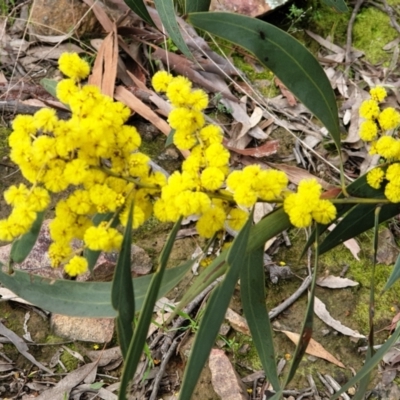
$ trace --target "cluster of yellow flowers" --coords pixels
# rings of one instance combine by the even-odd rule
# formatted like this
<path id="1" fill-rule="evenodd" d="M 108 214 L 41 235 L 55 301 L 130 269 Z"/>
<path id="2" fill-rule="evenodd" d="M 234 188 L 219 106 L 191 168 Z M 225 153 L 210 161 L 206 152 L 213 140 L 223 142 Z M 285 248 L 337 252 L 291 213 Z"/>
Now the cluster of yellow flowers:
<path id="1" fill-rule="evenodd" d="M 391 106 L 381 110 L 379 104 L 385 100 L 387 93 L 383 87 L 378 86 L 370 90 L 371 99 L 364 101 L 360 107 L 359 114 L 364 120 L 360 125 L 359 135 L 363 141 L 371 142 L 370 155 L 378 154 L 390 163 L 395 163 L 388 167 L 386 171 L 381 168 L 375 168 L 367 174 L 367 181 L 370 186 L 378 190 L 385 181 L 385 196 L 392 202 L 400 202 L 400 181 L 398 178 L 398 172 L 400 172 L 400 165 L 394 162 L 400 161 L 400 142 L 399 138 L 393 136 L 394 131 L 400 126 L 400 113 Z"/>
<path id="2" fill-rule="evenodd" d="M 50 233 L 53 240 L 49 250 L 52 266 L 56 267 L 66 261 L 65 271 L 72 276 L 86 272 L 87 260 L 77 255 L 71 247 L 71 241 L 75 238 L 83 240 L 85 247 L 92 250 L 105 250 L 118 249 L 122 241 L 122 234 L 113 227 L 116 217 L 125 226 L 130 206 L 134 203 L 133 227 L 138 227 L 152 214 L 151 193 L 161 188 L 167 181 L 162 173 L 150 171 L 149 157 L 137 151 L 141 143 L 141 139 L 135 127 L 124 125 L 130 115 L 130 110 L 122 104 L 100 93 L 97 87 L 89 85 L 83 86 L 79 82 L 87 77 L 91 67 L 76 54 L 64 53 L 59 60 L 59 69 L 68 77 L 57 84 L 57 97 L 71 109 L 72 115 L 69 120 L 59 120 L 53 109 L 42 109 L 32 116 L 20 115 L 13 121 L 13 131 L 9 138 L 12 160 L 19 166 L 24 177 L 33 185 L 29 188 L 23 184 L 10 187 L 4 194 L 7 203 L 14 207 L 11 215 L 0 222 L 0 239 L 9 241 L 27 232 L 35 221 L 37 212 L 43 211 L 50 204 L 50 193 L 57 193 L 69 189 L 65 199 L 58 202 L 55 211 L 55 218 L 50 224 Z M 97 227 L 92 218 L 96 213 L 108 215 Z"/>
<path id="3" fill-rule="evenodd" d="M 336 216 L 336 208 L 329 200 L 321 199 L 322 187 L 314 178 L 309 180 L 304 180 L 300 182 L 297 193 L 288 194 L 284 202 L 284 210 L 289 216 L 291 223 L 298 228 L 310 226 L 312 220 L 322 224 L 327 224 L 333 221 Z"/>
<path id="4" fill-rule="evenodd" d="M 202 111 L 208 106 L 208 95 L 201 89 L 193 90 L 190 81 L 182 76 L 174 77 L 166 71 L 160 71 L 153 76 L 152 83 L 155 90 L 159 92 L 164 92 L 174 108 L 170 113 L 168 119 L 170 126 L 174 129 L 173 138 L 174 143 L 180 150 L 191 150 L 190 156 L 182 163 L 182 172 L 174 172 L 170 177 L 166 186 L 162 188 L 161 197 L 154 203 L 154 215 L 162 221 L 176 221 L 181 216 L 186 217 L 197 215 L 198 219 L 196 225 L 197 230 L 201 236 L 209 238 L 224 228 L 225 221 L 233 229 L 238 230 L 242 227 L 248 216 L 248 210 L 236 208 L 233 203 L 220 198 L 215 193 L 224 187 L 225 180 L 229 173 L 229 159 L 230 155 L 223 145 L 223 135 L 220 127 L 212 124 L 206 125 Z"/>
<path id="5" fill-rule="evenodd" d="M 169 179 L 167 185 L 163 187 L 161 197 L 155 204 L 154 213 L 161 221 L 176 221 L 180 215 L 187 217 L 194 214 L 199 216 L 196 226 L 200 235 L 210 237 L 223 228 L 225 223 L 235 230 L 240 230 L 248 216 L 248 210 L 258 201 L 275 201 L 284 197 L 288 179 L 285 173 L 277 170 L 263 170 L 257 165 L 247 166 L 241 171 L 228 172 L 229 153 L 222 145 L 223 138 L 221 129 L 215 125 L 206 125 L 201 111 L 208 105 L 207 94 L 201 90 L 192 90 L 190 81 L 183 77 L 174 77 L 166 71 L 155 73 L 152 82 L 156 91 L 164 92 L 174 108 L 169 115 L 168 121 L 175 131 L 173 138 L 175 145 L 181 149 L 191 149 L 191 154 L 183 164 L 181 173 L 176 171 Z M 315 180 L 303 182 L 298 194 L 291 194 L 285 200 L 285 210 L 289 215 L 291 222 L 297 227 L 305 227 L 311 225 L 312 219 L 321 223 L 329 223 L 336 217 L 336 208 L 327 200 L 320 200 L 321 188 Z M 232 200 L 228 202 L 229 197 L 223 197 L 223 194 L 233 196 Z"/>
<path id="6" fill-rule="evenodd" d="M 13 131 L 9 139 L 11 158 L 20 168 L 23 175 L 31 185 L 12 186 L 4 193 L 5 201 L 13 207 L 10 217 L 0 221 L 0 240 L 10 241 L 29 231 L 39 212 L 43 211 L 49 206 L 52 193 L 65 192 L 65 197 L 55 206 L 55 217 L 50 224 L 50 234 L 53 241 L 49 249 L 49 255 L 53 268 L 62 265 L 71 277 L 85 272 L 88 267 L 87 260 L 80 255 L 82 249 L 72 250 L 72 239 L 82 240 L 85 248 L 95 251 L 108 251 L 121 248 L 122 235 L 116 228 L 119 223 L 126 227 L 129 211 L 133 207 L 133 228 L 137 228 L 153 213 L 161 221 L 176 221 L 182 216 L 196 219 L 196 229 L 201 236 L 208 238 L 227 227 L 239 231 L 248 218 L 250 209 L 257 201 L 284 202 L 284 208 L 294 226 L 307 227 L 314 220 L 321 223 L 329 223 L 335 218 L 336 210 L 331 202 L 320 199 L 321 188 L 315 180 L 301 182 L 297 194 L 287 191 L 288 178 L 285 173 L 275 170 L 263 170 L 257 165 L 248 166 L 241 171 L 229 171 L 229 152 L 223 145 L 223 133 L 219 126 L 205 123 L 203 111 L 208 106 L 208 96 L 203 90 L 193 89 L 190 80 L 181 76 L 175 77 L 164 71 L 155 74 L 152 81 L 155 90 L 166 94 L 173 107 L 168 119 L 173 130 L 173 141 L 179 149 L 190 150 L 190 156 L 183 162 L 181 171 L 176 171 L 167 179 L 162 173 L 153 171 L 149 164 L 149 157 L 138 151 L 141 139 L 135 127 L 125 124 L 130 115 L 130 110 L 122 104 L 102 94 L 97 87 L 79 83 L 90 74 L 90 66 L 75 53 L 64 53 L 59 60 L 60 71 L 67 77 L 57 84 L 57 97 L 70 108 L 72 114 L 69 120 L 59 120 L 54 110 L 42 109 L 32 116 L 20 115 L 13 121 Z"/>

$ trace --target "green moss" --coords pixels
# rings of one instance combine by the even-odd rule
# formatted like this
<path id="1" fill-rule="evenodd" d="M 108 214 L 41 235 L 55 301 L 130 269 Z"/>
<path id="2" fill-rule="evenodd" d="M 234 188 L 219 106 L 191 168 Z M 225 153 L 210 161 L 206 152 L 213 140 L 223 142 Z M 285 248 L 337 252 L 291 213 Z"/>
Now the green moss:
<path id="1" fill-rule="evenodd" d="M 358 49 L 364 51 L 366 59 L 373 64 L 380 62 L 388 63 L 392 55 L 382 49 L 386 44 L 395 39 L 398 35 L 395 29 L 390 26 L 390 20 L 388 15 L 372 7 L 363 10 L 357 15 L 353 30 L 353 46 Z"/>
<path id="2" fill-rule="evenodd" d="M 231 343 L 229 347 L 233 354 L 234 361 L 240 362 L 241 365 L 252 369 L 258 370 L 262 369 L 262 365 L 256 349 L 254 344 L 252 338 L 246 335 L 236 332 L 234 339 Z M 248 345 L 248 350 L 245 354 L 241 354 L 239 351 L 244 345 Z"/>
<path id="3" fill-rule="evenodd" d="M 45 343 L 54 344 L 55 344 L 66 341 L 64 339 L 55 335 L 50 334 L 48 335 L 47 335 L 45 339 Z"/>
<path id="4" fill-rule="evenodd" d="M 61 355 L 60 358 L 60 360 L 63 364 L 67 370 L 69 372 L 74 370 L 78 368 L 79 364 L 79 360 L 75 357 L 71 355 L 68 351 L 65 350 Z M 72 349 L 73 346 L 68 346 Z"/>
<path id="5" fill-rule="evenodd" d="M 380 62 L 388 62 L 391 56 L 390 53 L 383 51 L 382 47 L 398 36 L 397 32 L 390 25 L 390 18 L 384 13 L 371 6 L 363 8 L 357 15 L 353 28 L 353 47 L 364 52 L 367 60 L 374 64 Z M 329 7 L 322 5 L 313 13 L 310 23 L 312 32 L 314 31 L 325 38 L 329 35 L 332 42 L 343 46 L 346 42 L 347 38 L 347 28 L 351 14 L 351 10 L 347 13 L 336 13 Z M 398 4 L 398 0 L 392 0 L 392 4 Z M 309 49 L 309 42 L 307 46 Z"/>
<path id="6" fill-rule="evenodd" d="M 369 302 L 372 273 L 372 235 L 366 233 L 357 239 L 361 242 L 361 247 L 366 253 L 361 257 L 361 261 L 357 261 L 344 246 L 339 246 L 321 257 L 321 265 L 330 269 L 330 273 L 334 273 L 334 266 L 337 265 L 336 275 L 338 274 L 345 264 L 350 265 L 346 277 L 359 283 L 359 286 L 352 289 L 346 289 L 348 294 L 346 307 L 353 324 L 355 323 L 357 329 L 364 333 L 368 332 L 369 328 Z M 375 324 L 378 329 L 388 324 L 394 315 L 392 310 L 398 305 L 398 296 L 396 292 L 396 287 L 381 295 L 380 294 L 388 279 L 392 271 L 392 267 L 378 264 L 375 270 L 375 315 L 374 320 Z M 333 300 L 336 305 L 337 301 Z"/>
<path id="7" fill-rule="evenodd" d="M 140 151 L 152 158 L 154 158 L 158 157 L 163 150 L 165 146 L 165 138 L 162 136 L 157 136 L 155 139 L 150 141 L 146 140 L 142 140 L 142 145 L 141 143 Z"/>
<path id="8" fill-rule="evenodd" d="M 8 154 L 8 138 L 12 130 L 10 128 L 2 126 L 0 126 L 0 154 L 1 156 L 6 154 L 7 152 Z"/>
<path id="9" fill-rule="evenodd" d="M 342 45 L 346 43 L 347 35 L 347 31 L 348 23 L 352 12 L 344 13 L 338 13 L 332 10 L 332 8 L 325 5 L 321 3 L 318 7 L 317 10 L 312 13 L 312 17 L 310 20 L 311 30 L 314 31 L 320 35 L 325 38 L 330 36 L 332 42 L 337 44 Z"/>
<path id="10" fill-rule="evenodd" d="M 263 67 L 261 71 L 257 71 L 248 63 L 244 59 L 242 55 L 236 53 L 232 57 L 233 62 L 236 67 L 246 75 L 249 80 L 260 92 L 264 96 L 272 98 L 279 94 L 279 90 L 273 82 L 274 74 L 267 68 Z"/>

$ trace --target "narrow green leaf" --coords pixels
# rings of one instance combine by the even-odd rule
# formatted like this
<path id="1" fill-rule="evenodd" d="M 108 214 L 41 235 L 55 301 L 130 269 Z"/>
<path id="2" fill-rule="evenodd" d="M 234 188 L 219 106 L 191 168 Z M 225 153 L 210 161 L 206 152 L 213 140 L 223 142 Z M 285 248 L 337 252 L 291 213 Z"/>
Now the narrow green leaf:
<path id="1" fill-rule="evenodd" d="M 377 207 L 375 211 L 374 226 L 374 236 L 373 251 L 374 251 L 370 285 L 370 293 L 369 316 L 369 326 L 368 347 L 365 360 L 365 363 L 368 363 L 371 359 L 374 353 L 374 320 L 373 322 L 375 307 L 375 280 L 376 260 L 378 248 L 379 228 L 379 215 L 381 208 Z M 355 400 L 363 400 L 368 388 L 370 382 L 371 372 L 370 370 L 360 381 L 359 388 L 358 386 L 357 392 L 353 398 Z"/>
<path id="2" fill-rule="evenodd" d="M 165 143 L 165 147 L 169 147 L 168 146 L 173 144 L 173 140 L 175 132 L 175 129 L 171 129 L 170 133 L 168 135 Z"/>
<path id="3" fill-rule="evenodd" d="M 213 261 L 207 268 L 202 271 L 185 293 L 179 303 L 175 308 L 168 319 L 170 321 L 175 317 L 180 310 L 181 310 L 199 294 L 213 282 L 225 273 L 227 268 L 226 260 L 227 251 L 224 251 L 215 259 Z"/>
<path id="4" fill-rule="evenodd" d="M 14 241 L 11 248 L 10 257 L 13 262 L 18 263 L 22 263 L 30 253 L 37 240 L 44 218 L 45 211 L 37 213 L 36 219 L 31 228 L 30 231 L 25 234 L 18 239 Z"/>
<path id="5" fill-rule="evenodd" d="M 179 230 L 182 217 L 175 224 L 160 255 L 159 265 L 149 285 L 144 302 L 134 334 L 130 343 L 126 358 L 120 385 L 118 399 L 123 400 L 126 398 L 126 392 L 130 381 L 133 377 L 142 354 L 148 331 L 151 321 L 155 304 L 158 297 L 157 296 L 170 255 L 177 234 Z"/>
<path id="6" fill-rule="evenodd" d="M 322 67 L 316 59 L 301 43 L 285 32 L 276 27 L 261 20 L 241 15 L 222 12 L 208 12 L 206 13 L 193 13 L 189 15 L 189 21 L 194 26 L 231 42 L 244 48 L 255 56 L 278 77 L 295 96 L 325 125 L 333 139 L 339 152 L 341 151 L 340 144 L 340 132 L 337 106 L 335 96 L 329 81 Z"/>
<path id="7" fill-rule="evenodd" d="M 319 258 L 319 234 L 318 227 L 316 227 L 315 250 L 315 254 L 314 256 L 315 260 L 312 281 L 310 287 L 308 298 L 308 303 L 305 315 L 305 319 L 299 337 L 299 341 L 296 347 L 295 351 L 288 375 L 287 376 L 283 387 L 287 386 L 294 376 L 303 357 L 305 353 L 312 336 L 313 330 L 314 304 L 317 275 Z"/>
<path id="8" fill-rule="evenodd" d="M 390 289 L 394 284 L 400 277 L 400 255 L 399 255 L 394 266 L 391 274 L 383 289 L 382 293 Z"/>
<path id="9" fill-rule="evenodd" d="M 123 358 L 126 359 L 129 345 L 133 335 L 133 322 L 135 313 L 134 292 L 134 288 L 132 283 L 131 268 L 132 223 L 133 215 L 133 206 L 131 206 L 129 212 L 127 224 L 125 230 L 121 249 L 116 266 L 112 283 L 111 300 L 114 309 L 118 312 L 117 321 L 117 329 L 119 342 Z"/>
<path id="10" fill-rule="evenodd" d="M 245 263 L 249 263 L 251 259 L 246 253 L 252 218 L 252 213 L 247 222 L 234 241 L 228 252 L 227 261 L 229 267 L 224 279 L 219 286 L 214 291 L 209 300 L 204 312 L 185 371 L 181 389 L 179 395 L 179 400 L 185 400 L 190 399 L 201 372 L 217 336 L 220 327 L 223 320 L 239 276 L 240 269 Z"/>
<path id="11" fill-rule="evenodd" d="M 40 80 L 40 82 L 41 86 L 50 94 L 55 98 L 57 98 L 56 92 L 56 88 L 58 83 L 56 80 L 45 78 L 44 78 Z"/>
<path id="12" fill-rule="evenodd" d="M 352 400 L 363 400 L 364 396 L 368 389 L 369 384 L 371 381 L 371 371 L 365 375 L 360 381 L 360 383 L 357 389 L 357 391 Z M 371 347 L 368 347 L 365 362 L 369 362 L 372 356 Z"/>
<path id="13" fill-rule="evenodd" d="M 147 9 L 144 1 L 142 0 L 124 0 L 128 7 L 142 19 L 150 25 L 155 27 L 155 25 Z"/>
<path id="14" fill-rule="evenodd" d="M 116 317 L 116 312 L 113 308 L 111 302 L 111 282 L 81 282 L 66 280 L 56 280 L 28 273 L 23 271 L 17 270 L 11 275 L 2 270 L 0 263 L 0 282 L 6 287 L 22 298 L 45 310 L 55 313 L 71 316 L 101 318 Z M 193 265 L 193 261 L 190 260 L 185 263 L 177 267 L 169 269 L 165 272 L 163 280 L 158 294 L 158 298 L 164 296 L 180 282 Z M 133 285 L 135 288 L 135 302 L 136 310 L 139 311 L 142 307 L 146 292 L 150 284 L 153 274 L 133 279 Z"/>
<path id="15" fill-rule="evenodd" d="M 275 391 L 280 391 L 280 386 L 275 359 L 272 327 L 266 306 L 264 263 L 263 256 L 265 250 L 261 247 L 249 254 L 249 262 L 244 264 L 240 272 L 240 287 L 243 310 L 249 326 L 252 338 L 256 348 L 268 380 L 272 385 Z"/>
<path id="16" fill-rule="evenodd" d="M 154 0 L 155 5 L 166 31 L 171 39 L 174 43 L 184 55 L 186 55 L 189 59 L 193 59 L 193 57 L 183 38 L 178 24 L 176 19 L 176 15 L 173 0 Z"/>
<path id="17" fill-rule="evenodd" d="M 345 13 L 349 11 L 349 10 L 344 0 L 322 0 L 327 6 L 332 7 L 338 12 L 341 13 Z"/>
<path id="18" fill-rule="evenodd" d="M 334 400 L 338 398 L 341 394 L 345 392 L 370 373 L 379 363 L 383 357 L 393 344 L 399 339 L 400 333 L 400 324 L 389 338 L 379 349 L 372 357 L 371 359 L 366 362 L 362 368 L 358 371 L 356 375 L 352 378 L 337 392 L 329 400 Z"/>
<path id="19" fill-rule="evenodd" d="M 356 204 L 326 237 L 320 246 L 320 255 L 328 251 L 347 240 L 356 236 L 370 229 L 374 226 L 374 216 L 376 205 L 366 204 Z M 388 204 L 383 206 L 379 215 L 379 223 L 383 222 L 395 216 L 400 213 L 400 204 Z"/>
<path id="20" fill-rule="evenodd" d="M 196 12 L 208 11 L 210 7 L 211 0 L 185 0 L 185 14 Z"/>
<path id="21" fill-rule="evenodd" d="M 259 247 L 263 247 L 266 241 L 292 226 L 289 220 L 288 215 L 284 212 L 283 207 L 277 207 L 274 211 L 270 213 L 258 223 L 252 227 L 249 240 L 247 252 L 251 252 Z"/>
<path id="22" fill-rule="evenodd" d="M 281 400 L 283 397 L 283 391 L 282 389 L 280 390 L 273 395 L 273 396 L 268 399 L 269 400 Z"/>

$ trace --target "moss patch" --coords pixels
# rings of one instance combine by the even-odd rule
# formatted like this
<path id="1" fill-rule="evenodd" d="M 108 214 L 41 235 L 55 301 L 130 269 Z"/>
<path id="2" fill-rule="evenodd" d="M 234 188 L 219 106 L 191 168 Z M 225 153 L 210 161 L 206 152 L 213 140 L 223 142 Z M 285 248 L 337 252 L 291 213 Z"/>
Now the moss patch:
<path id="1" fill-rule="evenodd" d="M 332 10 L 332 8 L 325 5 L 321 3 L 316 10 L 312 13 L 312 17 L 310 21 L 311 26 L 311 30 L 324 37 L 325 38 L 330 36 L 332 42 L 337 44 L 342 45 L 346 43 L 347 33 L 347 28 L 351 13 L 350 11 L 346 13 L 338 13 Z"/>
<path id="2" fill-rule="evenodd" d="M 69 372 L 70 372 L 78 368 L 79 364 L 79 360 L 68 352 L 69 351 L 64 350 L 60 357 L 60 360 L 63 364 L 67 370 Z M 76 350 L 76 348 L 72 348 L 75 346 L 69 346 L 72 350 Z"/>
<path id="3" fill-rule="evenodd" d="M 397 32 L 390 25 L 390 18 L 384 13 L 371 6 L 363 8 L 358 14 L 355 21 L 353 29 L 353 47 L 364 52 L 367 60 L 373 64 L 383 62 L 387 64 L 391 57 L 390 53 L 386 52 L 381 48 L 398 36 Z M 310 22 L 312 31 L 314 31 L 325 38 L 329 35 L 333 42 L 343 46 L 346 42 L 347 36 L 347 29 L 349 21 L 351 15 L 351 11 L 342 14 L 334 12 L 331 8 L 321 5 L 313 14 Z M 398 0 L 392 0 L 392 3 L 398 4 Z M 310 48 L 306 38 L 304 38 L 307 43 L 307 47 Z"/>
<path id="4" fill-rule="evenodd" d="M 361 10 L 363 11 L 356 17 L 353 32 L 353 43 L 354 47 L 365 52 L 366 59 L 373 64 L 380 62 L 388 63 L 392 55 L 382 49 L 385 45 L 396 38 L 398 34 L 395 29 L 390 26 L 390 19 L 386 14 L 372 7 Z"/>

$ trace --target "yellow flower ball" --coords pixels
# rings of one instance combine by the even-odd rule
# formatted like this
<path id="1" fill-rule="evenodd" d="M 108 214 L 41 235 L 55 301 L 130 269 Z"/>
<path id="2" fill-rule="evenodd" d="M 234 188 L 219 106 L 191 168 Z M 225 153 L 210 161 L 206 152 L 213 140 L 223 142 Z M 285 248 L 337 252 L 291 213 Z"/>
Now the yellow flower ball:
<path id="1" fill-rule="evenodd" d="M 400 113 L 392 107 L 388 107 L 381 112 L 378 117 L 378 121 L 380 126 L 383 130 L 389 130 L 394 129 L 400 125 Z"/>
<path id="2" fill-rule="evenodd" d="M 238 208 L 233 208 L 229 213 L 227 218 L 227 222 L 228 224 L 233 230 L 238 231 L 243 227 L 247 220 L 249 215 L 248 212 Z"/>
<path id="3" fill-rule="evenodd" d="M 385 190 L 385 195 L 387 199 L 393 203 L 399 203 L 400 201 L 400 185 L 395 183 L 396 182 L 390 182 L 386 185 Z"/>
<path id="4" fill-rule="evenodd" d="M 90 72 L 90 66 L 87 62 L 80 58 L 77 53 L 63 53 L 60 57 L 58 61 L 60 71 L 65 75 L 77 81 L 87 78 Z"/>
<path id="5" fill-rule="evenodd" d="M 36 112 L 33 116 L 34 120 L 34 124 L 36 128 L 41 130 L 45 132 L 53 132 L 58 122 L 58 118 L 57 117 L 55 109 L 43 108 L 42 109 Z"/>
<path id="6" fill-rule="evenodd" d="M 387 94 L 386 89 L 380 86 L 376 86 L 376 87 L 371 89 L 370 92 L 370 93 L 372 100 L 379 102 L 381 102 L 386 98 Z"/>
<path id="7" fill-rule="evenodd" d="M 371 99 L 369 100 L 365 100 L 361 105 L 359 110 L 359 114 L 362 118 L 369 119 L 374 119 L 378 117 L 380 110 L 377 101 Z"/>
<path id="8" fill-rule="evenodd" d="M 377 139 L 378 135 L 378 127 L 376 123 L 372 120 L 365 120 L 367 121 L 363 121 L 360 125 L 359 134 L 360 138 L 364 141 L 372 141 Z"/>
<path id="9" fill-rule="evenodd" d="M 390 136 L 383 136 L 378 139 L 378 140 L 376 144 L 376 150 L 378 154 L 387 159 L 397 158 L 399 156 L 400 150 L 400 144 L 399 140 L 394 138 Z"/>
<path id="10" fill-rule="evenodd" d="M 207 238 L 211 238 L 216 232 L 223 229 L 224 224 L 226 217 L 226 215 L 223 209 L 219 207 L 212 207 L 204 213 L 199 219 L 196 224 L 196 228 L 200 236 Z"/>
<path id="11" fill-rule="evenodd" d="M 380 188 L 382 183 L 385 176 L 385 175 L 384 171 L 380 168 L 375 168 L 368 172 L 366 179 L 368 184 L 374 189 L 378 189 Z"/>
<path id="12" fill-rule="evenodd" d="M 29 190 L 26 186 L 26 185 L 21 183 L 18 187 L 14 185 L 10 186 L 4 193 L 4 198 L 7 204 L 15 206 L 19 204 L 25 203 L 27 199 L 29 194 Z"/>
<path id="13" fill-rule="evenodd" d="M 318 202 L 317 206 L 313 209 L 312 214 L 313 219 L 317 222 L 321 224 L 328 224 L 332 222 L 336 217 L 336 208 L 333 204 L 333 203 L 328 200 L 323 199 Z"/>
<path id="14" fill-rule="evenodd" d="M 158 92 L 166 92 L 169 85 L 172 81 L 173 80 L 173 76 L 169 73 L 166 71 L 158 71 L 153 75 L 152 80 L 152 85 L 154 89 Z"/>
<path id="15" fill-rule="evenodd" d="M 312 221 L 312 218 L 311 213 L 307 206 L 303 204 L 303 205 L 296 206 L 292 208 L 291 209 L 288 213 L 290 221 L 295 227 L 300 228 L 305 228 L 311 225 Z"/>
<path id="16" fill-rule="evenodd" d="M 208 103 L 208 96 L 206 92 L 205 93 L 202 89 L 192 90 L 188 97 L 187 103 L 189 107 L 197 111 L 201 111 L 205 109 L 207 107 Z"/>
<path id="17" fill-rule="evenodd" d="M 3 219 L 1 220 L 0 221 L 0 240 L 5 241 L 12 241 L 15 237 L 13 233 L 13 231 L 12 222 L 11 222 L 7 219 Z"/>
<path id="18" fill-rule="evenodd" d="M 182 76 L 178 76 L 173 78 L 169 84 L 166 91 L 167 97 L 170 101 L 174 107 L 183 107 L 188 105 L 191 93 L 191 88 L 192 84 L 188 79 Z"/>
<path id="19" fill-rule="evenodd" d="M 223 172 L 219 169 L 215 167 L 209 167 L 205 169 L 204 169 L 202 173 L 201 174 L 201 183 L 204 188 L 204 189 L 212 191 L 219 189 L 222 185 L 225 177 Z"/>
<path id="20" fill-rule="evenodd" d="M 88 269 L 88 264 L 87 260 L 83 257 L 78 256 L 74 256 L 68 263 L 64 268 L 65 272 L 69 275 L 73 277 L 85 273 Z"/>
<path id="21" fill-rule="evenodd" d="M 63 103 L 65 104 L 69 104 L 70 100 L 79 90 L 79 89 L 74 79 L 63 79 L 57 84 L 56 89 L 56 95 L 59 100 Z"/>
<path id="22" fill-rule="evenodd" d="M 388 181 L 393 182 L 396 184 L 400 184 L 400 164 L 398 163 L 393 163 L 387 168 L 386 172 L 385 177 Z"/>

